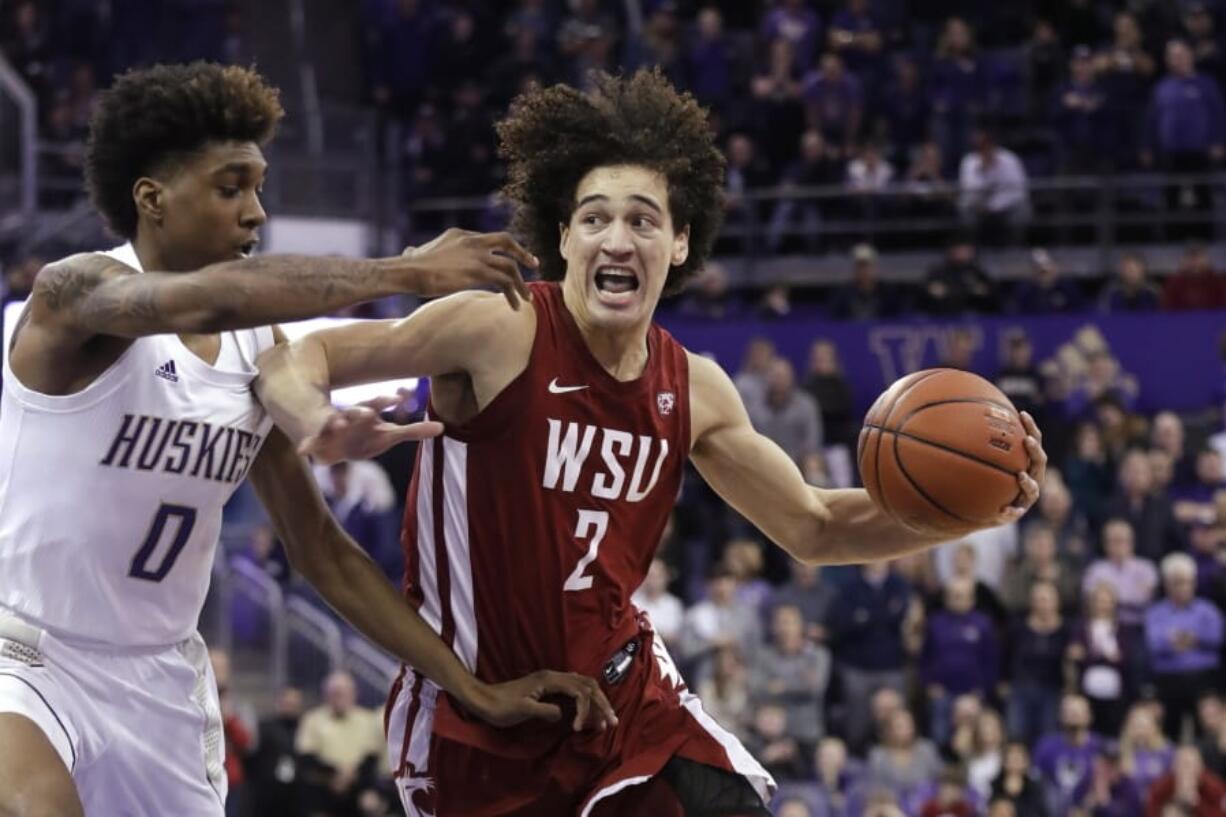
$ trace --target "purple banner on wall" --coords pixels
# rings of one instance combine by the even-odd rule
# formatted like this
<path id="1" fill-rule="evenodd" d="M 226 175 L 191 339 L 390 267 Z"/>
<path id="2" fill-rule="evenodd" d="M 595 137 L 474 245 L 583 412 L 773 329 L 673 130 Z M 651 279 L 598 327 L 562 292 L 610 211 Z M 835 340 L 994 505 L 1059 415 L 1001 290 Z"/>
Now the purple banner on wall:
<path id="1" fill-rule="evenodd" d="M 693 352 L 712 354 L 730 373 L 738 370 L 746 342 L 754 336 L 767 336 L 796 367 L 800 378 L 807 369 L 808 349 L 815 339 L 826 338 L 835 342 L 861 411 L 891 382 L 910 372 L 939 364 L 947 336 L 957 328 L 969 329 L 975 337 L 974 371 L 992 379 L 1001 364 L 1006 333 L 1023 328 L 1034 343 L 1036 363 L 1048 359 L 1085 329 L 1097 330 L 1126 371 L 1136 376 L 1141 388 L 1137 409 L 1148 412 L 1160 409 L 1193 410 L 1207 407 L 1219 398 L 1226 375 L 1218 344 L 1226 325 L 1226 312 L 1215 311 L 1134 315 L 1020 316 L 966 320 L 924 319 L 870 322 L 841 322 L 810 314 L 769 321 L 748 318 L 708 321 L 662 314 L 660 322 Z"/>

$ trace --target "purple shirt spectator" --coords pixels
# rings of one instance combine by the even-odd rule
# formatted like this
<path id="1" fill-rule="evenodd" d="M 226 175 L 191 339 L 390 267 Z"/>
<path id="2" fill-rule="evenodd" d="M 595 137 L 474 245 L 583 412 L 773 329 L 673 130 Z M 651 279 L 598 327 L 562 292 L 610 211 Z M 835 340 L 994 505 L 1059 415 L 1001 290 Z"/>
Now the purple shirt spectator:
<path id="1" fill-rule="evenodd" d="M 840 58 L 832 54 L 826 54 L 822 59 L 820 70 L 810 72 L 804 79 L 804 97 L 810 127 L 819 131 L 827 141 L 844 149 L 849 147 L 859 129 L 864 101 L 863 89 L 859 80 L 845 69 Z"/>
<path id="2" fill-rule="evenodd" d="M 424 2 L 401 3 L 377 28 L 378 38 L 377 53 L 373 71 L 376 101 L 382 104 L 395 103 L 398 107 L 406 103 L 417 103 L 430 78 L 435 43 L 438 34 L 436 16 L 431 6 Z"/>
<path id="3" fill-rule="evenodd" d="M 1086 776 L 1073 791 L 1072 802 L 1081 806 L 1078 813 L 1090 817 L 1143 817 L 1143 807 L 1141 796 L 1135 783 L 1127 777 L 1121 776 L 1109 783 L 1109 799 L 1105 804 L 1097 800 L 1092 792 L 1093 776 Z"/>
<path id="4" fill-rule="evenodd" d="M 1089 778 L 1091 767 L 1102 740 L 1099 736 L 1091 733 L 1083 744 L 1072 743 L 1064 733 L 1054 733 L 1041 738 L 1033 753 L 1033 764 L 1051 788 L 1057 795 L 1057 799 L 1064 803 L 1068 802 L 1079 785 Z"/>
<path id="5" fill-rule="evenodd" d="M 1193 599 L 1189 604 L 1178 606 L 1168 599 L 1151 606 L 1145 617 L 1145 632 L 1152 670 L 1159 673 L 1183 673 L 1216 669 L 1219 664 L 1219 653 L 1223 636 L 1223 620 L 1221 612 L 1212 604 L 1202 599 Z M 1177 648 L 1176 641 L 1180 633 L 1190 634 L 1195 640 L 1195 645 L 1182 650 Z"/>
<path id="6" fill-rule="evenodd" d="M 1212 147 L 1220 147 L 1224 140 L 1223 102 L 1219 87 L 1213 79 L 1199 74 L 1188 77 L 1169 76 L 1160 81 L 1154 90 L 1149 113 L 1149 139 L 1153 149 L 1163 154 L 1186 153 L 1207 153 Z"/>
<path id="7" fill-rule="evenodd" d="M 1170 768 L 1174 752 L 1170 746 L 1158 749 L 1148 749 L 1138 748 L 1133 751 L 1132 764 L 1130 776 L 1140 791 L 1146 792 L 1154 782 L 1168 772 Z"/>
<path id="8" fill-rule="evenodd" d="M 794 67 L 802 72 L 812 65 L 821 36 L 821 21 L 815 11 L 807 7 L 805 0 L 784 0 L 779 6 L 766 14 L 760 29 L 762 39 L 768 42 L 781 37 L 793 44 Z"/>
<path id="9" fill-rule="evenodd" d="M 685 57 L 685 69 L 690 89 L 701 104 L 719 106 L 727 102 L 732 92 L 734 57 L 732 48 L 723 33 L 723 22 L 719 11 L 709 7 L 700 12 L 697 22 L 697 32 Z"/>
<path id="10" fill-rule="evenodd" d="M 986 616 L 974 610 L 961 614 L 945 611 L 937 613 L 929 620 L 923 650 L 920 657 L 921 674 L 925 684 L 938 684 L 950 695 L 977 692 L 984 696 L 994 689 L 999 674 L 999 647 L 992 623 Z"/>

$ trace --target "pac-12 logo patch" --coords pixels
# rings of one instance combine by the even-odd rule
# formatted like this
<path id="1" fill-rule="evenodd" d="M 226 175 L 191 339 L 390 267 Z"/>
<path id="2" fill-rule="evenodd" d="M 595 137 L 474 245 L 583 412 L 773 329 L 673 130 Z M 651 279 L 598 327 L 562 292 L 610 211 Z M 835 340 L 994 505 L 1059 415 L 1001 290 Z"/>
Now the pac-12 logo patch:
<path id="1" fill-rule="evenodd" d="M 676 401 L 675 394 L 670 392 L 659 392 L 657 395 L 657 405 L 660 414 L 666 416 L 670 415 L 674 409 Z"/>

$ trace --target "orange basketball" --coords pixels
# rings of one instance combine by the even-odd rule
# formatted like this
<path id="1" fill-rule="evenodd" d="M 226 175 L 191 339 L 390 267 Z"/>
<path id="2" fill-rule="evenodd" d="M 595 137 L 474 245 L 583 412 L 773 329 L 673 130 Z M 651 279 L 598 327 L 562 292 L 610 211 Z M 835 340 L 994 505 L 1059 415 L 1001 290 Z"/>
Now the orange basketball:
<path id="1" fill-rule="evenodd" d="M 1016 475 L 1030 464 L 1024 441 L 1026 434 L 1019 415 L 1009 399 L 991 383 L 975 374 L 955 369 L 932 369 L 916 372 L 897 381 L 879 397 L 867 413 L 858 446 L 858 460 L 863 483 L 876 504 L 904 524 L 919 531 L 935 531 L 953 534 L 988 524 L 1020 494 Z"/>

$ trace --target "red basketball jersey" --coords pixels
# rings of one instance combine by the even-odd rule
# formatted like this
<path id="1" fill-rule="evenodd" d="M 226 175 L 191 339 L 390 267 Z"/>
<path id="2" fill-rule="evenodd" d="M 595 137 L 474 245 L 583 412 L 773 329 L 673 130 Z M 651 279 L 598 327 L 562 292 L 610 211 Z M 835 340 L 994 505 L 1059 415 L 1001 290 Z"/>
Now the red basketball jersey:
<path id="1" fill-rule="evenodd" d="M 479 679 L 500 683 L 540 669 L 567 670 L 598 678 L 606 660 L 640 630 L 630 597 L 645 576 L 678 493 L 690 445 L 689 378 L 685 349 L 664 330 L 652 324 L 648 336 L 649 360 L 639 379 L 618 382 L 592 357 L 555 283 L 531 284 L 537 324 L 529 365 L 488 406 L 468 423 L 448 426 L 444 436 L 422 443 L 408 497 L 402 537 L 406 560 L 406 593 L 425 619 Z"/>

